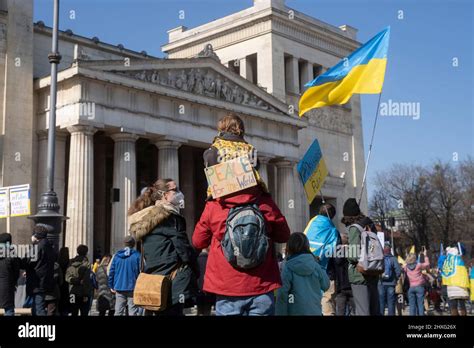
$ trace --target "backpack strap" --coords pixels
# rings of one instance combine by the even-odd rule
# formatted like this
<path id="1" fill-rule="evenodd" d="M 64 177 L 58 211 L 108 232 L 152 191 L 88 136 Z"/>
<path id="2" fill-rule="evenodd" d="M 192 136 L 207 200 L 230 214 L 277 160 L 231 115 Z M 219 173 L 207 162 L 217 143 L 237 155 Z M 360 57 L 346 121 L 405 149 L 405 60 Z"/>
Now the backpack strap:
<path id="1" fill-rule="evenodd" d="M 144 260 L 144 254 L 143 239 L 140 243 L 140 251 L 141 255 L 140 260 L 140 273 L 144 272 L 144 265 L 145 261 Z"/>
<path id="2" fill-rule="evenodd" d="M 364 230 L 364 228 L 360 225 L 357 223 L 353 223 L 355 224 L 350 225 L 348 228 L 349 231 L 350 227 L 356 227 L 359 231 L 362 235 L 362 233 Z"/>

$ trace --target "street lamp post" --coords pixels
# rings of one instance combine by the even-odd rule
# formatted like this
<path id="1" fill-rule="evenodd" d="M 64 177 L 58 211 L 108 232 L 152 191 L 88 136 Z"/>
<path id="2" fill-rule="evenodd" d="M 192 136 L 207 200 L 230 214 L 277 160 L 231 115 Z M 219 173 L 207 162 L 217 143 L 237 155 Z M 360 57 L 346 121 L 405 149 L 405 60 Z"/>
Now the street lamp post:
<path id="1" fill-rule="evenodd" d="M 54 176 L 55 154 L 56 115 L 57 85 L 57 70 L 61 57 L 58 51 L 58 33 L 59 11 L 59 0 L 54 0 L 54 9 L 52 39 L 52 51 L 48 56 L 51 67 L 50 100 L 50 106 L 47 155 L 47 191 L 42 193 L 38 207 L 37 214 L 27 217 L 38 223 L 42 223 L 50 226 L 52 232 L 48 233 L 47 238 L 51 241 L 56 252 L 59 250 L 59 238 L 62 222 L 68 218 L 59 213 L 60 208 L 57 195 L 54 190 Z"/>

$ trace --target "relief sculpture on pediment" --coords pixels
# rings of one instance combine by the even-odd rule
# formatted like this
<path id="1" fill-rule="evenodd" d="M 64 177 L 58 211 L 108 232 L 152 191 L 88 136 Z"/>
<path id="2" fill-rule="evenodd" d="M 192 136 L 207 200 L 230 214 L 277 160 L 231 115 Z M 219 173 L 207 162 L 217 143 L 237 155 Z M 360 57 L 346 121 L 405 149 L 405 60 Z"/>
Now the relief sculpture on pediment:
<path id="1" fill-rule="evenodd" d="M 136 78 L 143 81 L 178 89 L 184 91 L 219 99 L 239 104 L 251 106 L 265 110 L 276 111 L 273 107 L 252 93 L 217 73 L 211 69 L 192 68 L 190 69 L 174 69 L 152 70 L 128 71 L 119 71 L 119 73 Z"/>

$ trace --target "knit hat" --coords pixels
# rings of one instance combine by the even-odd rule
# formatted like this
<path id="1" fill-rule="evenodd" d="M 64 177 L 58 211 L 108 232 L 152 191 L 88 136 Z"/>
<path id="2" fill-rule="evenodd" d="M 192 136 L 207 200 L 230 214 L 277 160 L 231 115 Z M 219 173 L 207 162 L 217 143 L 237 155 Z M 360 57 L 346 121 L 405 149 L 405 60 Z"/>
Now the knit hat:
<path id="1" fill-rule="evenodd" d="M 47 234 L 53 232 L 53 227 L 47 224 L 39 223 L 38 223 L 34 226 L 33 231 L 33 236 L 38 239 L 43 239 L 47 237 Z"/>
<path id="2" fill-rule="evenodd" d="M 361 213 L 360 210 L 359 206 L 355 198 L 348 198 L 344 204 L 343 209 L 343 215 L 346 216 L 357 216 Z"/>
<path id="3" fill-rule="evenodd" d="M 9 233 L 1 233 L 0 236 L 0 244 L 4 244 L 9 243 L 11 244 L 12 240 L 11 234 Z"/>

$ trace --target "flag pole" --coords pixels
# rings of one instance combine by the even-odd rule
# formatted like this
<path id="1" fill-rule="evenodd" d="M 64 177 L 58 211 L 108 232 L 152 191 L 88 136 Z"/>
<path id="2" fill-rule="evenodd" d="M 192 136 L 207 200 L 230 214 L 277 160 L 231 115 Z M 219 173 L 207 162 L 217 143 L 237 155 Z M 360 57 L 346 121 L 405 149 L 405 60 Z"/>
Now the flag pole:
<path id="1" fill-rule="evenodd" d="M 325 201 L 324 197 L 322 193 L 322 192 L 321 188 L 319 192 L 320 192 L 320 194 L 322 203 L 324 206 L 326 202 Z M 329 219 L 331 219 L 327 208 L 325 205 L 325 208 L 326 214 Z"/>
<path id="2" fill-rule="evenodd" d="M 365 185 L 367 174 L 370 158 L 373 145 L 374 137 L 378 118 L 379 112 L 382 93 L 382 90 L 379 95 L 377 106 L 376 114 L 372 131 L 371 140 L 369 147 L 368 155 L 365 167 L 362 184 L 359 198 L 358 203 L 360 205 L 362 197 L 365 187 Z"/>

